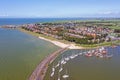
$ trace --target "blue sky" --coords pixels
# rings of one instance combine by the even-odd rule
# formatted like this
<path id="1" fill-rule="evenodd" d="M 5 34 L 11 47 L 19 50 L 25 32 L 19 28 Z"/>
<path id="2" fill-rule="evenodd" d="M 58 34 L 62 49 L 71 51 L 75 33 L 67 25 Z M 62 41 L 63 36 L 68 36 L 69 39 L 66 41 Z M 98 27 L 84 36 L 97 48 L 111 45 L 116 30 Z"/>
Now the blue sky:
<path id="1" fill-rule="evenodd" d="M 120 17 L 120 0 L 0 0 L 0 17 Z"/>

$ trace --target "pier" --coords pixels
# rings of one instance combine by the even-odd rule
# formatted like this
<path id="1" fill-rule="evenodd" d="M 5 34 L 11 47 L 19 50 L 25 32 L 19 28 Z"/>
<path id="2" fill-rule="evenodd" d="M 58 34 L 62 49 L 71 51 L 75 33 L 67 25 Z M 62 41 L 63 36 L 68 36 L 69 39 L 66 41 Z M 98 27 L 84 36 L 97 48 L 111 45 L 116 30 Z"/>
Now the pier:
<path id="1" fill-rule="evenodd" d="M 12 29 L 16 29 L 17 28 L 16 25 L 3 25 L 5 26 L 0 26 L 0 28 Z"/>
<path id="2" fill-rule="evenodd" d="M 62 53 L 67 50 L 69 46 L 66 47 L 61 49 L 60 49 L 51 54 L 42 61 L 40 63 L 37 67 L 33 72 L 29 78 L 28 80 L 43 80 L 48 67 L 48 65 L 54 61 L 58 55 Z"/>

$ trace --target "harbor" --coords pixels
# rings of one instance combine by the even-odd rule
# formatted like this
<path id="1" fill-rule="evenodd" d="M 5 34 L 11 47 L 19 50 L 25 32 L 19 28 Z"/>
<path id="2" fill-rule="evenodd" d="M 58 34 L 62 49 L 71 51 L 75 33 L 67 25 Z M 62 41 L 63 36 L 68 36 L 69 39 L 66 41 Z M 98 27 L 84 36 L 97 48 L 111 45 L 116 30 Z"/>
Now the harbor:
<path id="1" fill-rule="evenodd" d="M 120 0 L 98 0 L 100 1 L 92 0 L 1 0 L 0 3 L 0 80 L 120 80 Z"/>
<path id="2" fill-rule="evenodd" d="M 120 46 L 115 47 L 117 48 L 109 47 L 104 48 L 107 49 L 108 52 L 107 55 L 109 54 L 109 56 L 108 57 L 104 56 L 106 57 L 99 57 L 92 55 L 94 56 L 86 56 L 87 53 L 88 55 L 91 50 L 69 50 L 65 52 L 53 62 L 49 68 L 48 67 L 47 73 L 44 80 L 77 80 L 81 79 L 86 80 L 91 79 L 95 80 L 95 79 L 99 80 L 103 79 L 103 80 L 107 79 L 112 80 L 115 78 L 119 79 L 119 75 L 120 71 L 118 67 L 120 67 L 119 59 L 120 55 Z M 112 63 L 115 62 L 117 63 Z M 104 76 L 105 75 L 107 76 Z"/>
<path id="3" fill-rule="evenodd" d="M 68 69 L 71 67 L 65 66 L 69 63 L 74 60 L 79 59 L 79 57 L 87 58 L 89 59 L 93 59 L 93 58 L 97 60 L 101 59 L 104 60 L 110 60 L 114 59 L 115 54 L 114 53 L 114 49 L 118 48 L 120 46 L 115 44 L 114 45 L 114 41 L 113 43 L 112 40 L 119 41 L 119 36 L 111 35 L 109 35 L 109 33 L 106 34 L 109 36 L 106 36 L 105 41 L 106 43 L 106 39 L 109 43 L 109 46 L 100 46 L 100 39 L 95 37 L 96 38 L 90 41 L 90 42 L 96 39 L 97 42 L 94 44 L 96 44 L 96 48 L 92 47 L 92 44 L 89 43 L 88 46 L 89 44 L 89 48 L 87 48 L 80 46 L 81 45 L 85 43 L 83 41 L 83 43 L 78 46 L 77 45 L 76 43 L 72 42 L 67 43 L 63 42 L 57 38 L 55 38 L 51 35 L 50 34 L 47 38 L 46 35 L 41 34 L 37 32 L 36 32 L 38 28 L 37 29 L 35 24 L 31 24 L 31 25 L 22 25 L 26 27 L 20 27 L 21 29 L 20 31 L 22 32 L 22 28 L 23 29 L 25 28 L 24 33 L 36 34 L 38 36 L 35 36 L 37 39 L 46 41 L 51 43 L 53 45 L 62 48 L 52 53 L 48 53 L 50 54 L 47 56 L 41 61 L 39 63 L 36 67 L 31 74 L 29 74 L 28 80 L 72 80 L 70 72 L 71 70 Z M 9 25 L 8 26 L 4 26 L 5 30 L 7 28 L 9 30 L 15 29 L 15 30 L 19 30 L 19 29 L 13 26 Z M 71 51 L 73 50 L 72 55 L 71 52 L 69 54 L 65 55 L 64 52 L 68 52 L 66 50 Z M 106 33 L 108 29 L 108 31 L 111 34 L 111 31 L 113 32 L 113 30 L 109 29 L 106 28 L 105 31 Z M 62 57 L 56 62 L 58 63 L 53 63 L 60 57 Z M 90 30 L 88 29 L 93 29 L 96 27 L 91 27 L 87 29 Z M 84 38 L 83 37 L 79 37 L 82 38 L 84 41 Z M 27 26 L 28 32 L 26 29 Z M 78 37 L 79 36 L 77 36 L 76 41 Z M 47 72 L 49 72 L 49 76 L 48 74 Z M 53 28 L 52 28 L 53 30 L 55 29 Z M 111 47 L 111 49 L 108 48 Z M 78 50 L 78 52 L 75 51 Z M 29 30 L 30 27 L 30 32 Z M 50 79 L 45 79 L 48 78 Z M 37 27 L 39 27 L 38 25 Z M 34 29 L 35 27 L 35 31 Z M 82 29 L 81 27 L 80 29 Z M 104 29 L 103 27 L 102 29 Z M 72 33 L 74 33 L 73 31 Z M 76 37 L 75 35 L 74 37 Z M 87 41 L 89 42 L 89 40 Z M 52 64 L 52 68 L 51 66 Z M 32 29 L 31 27 L 32 26 Z M 59 56 L 60 55 L 62 56 Z M 49 69 L 50 68 L 52 69 Z"/>
<path id="4" fill-rule="evenodd" d="M 3 43 L 8 43 L 3 41 L 7 41 L 9 37 L 9 45 L 10 45 L 14 46 L 15 48 L 14 49 L 11 47 L 13 51 L 14 55 L 18 53 L 19 55 L 22 51 L 19 51 L 14 45 L 20 45 L 17 41 L 21 40 L 21 45 L 25 45 L 24 44 L 27 43 L 26 45 L 35 45 L 30 50 L 35 49 L 35 51 L 27 52 L 26 54 L 22 53 L 20 57 L 24 57 L 22 55 L 26 55 L 27 54 L 32 53 L 32 57 L 30 54 L 31 57 L 28 57 L 30 60 L 22 58 L 19 59 L 23 61 L 24 62 L 26 62 L 30 63 L 26 66 L 31 68 L 28 70 L 29 68 L 26 69 L 24 77 L 19 77 L 23 75 L 19 75 L 20 71 L 18 72 L 17 77 L 10 77 L 14 75 L 12 74 L 6 78 L 4 73 L 2 78 L 2 79 L 5 78 L 5 80 L 9 79 L 10 80 L 14 78 L 15 80 L 18 77 L 23 80 L 27 78 L 27 80 L 76 80 L 80 79 L 87 80 L 90 78 L 94 80 L 98 80 L 102 78 L 98 76 L 101 75 L 103 80 L 104 76 L 100 73 L 106 71 L 105 75 L 106 75 L 105 79 L 113 79 L 114 76 L 112 72 L 114 72 L 111 67 L 115 67 L 114 64 L 116 63 L 120 63 L 116 61 L 119 61 L 119 29 L 113 29 L 106 27 L 106 28 L 100 26 L 96 27 L 95 25 L 87 26 L 87 24 L 91 23 L 86 22 L 86 26 L 82 27 L 81 26 L 77 27 L 77 25 L 80 25 L 84 23 L 80 22 L 77 22 L 79 23 L 73 22 L 68 22 L 70 21 L 63 23 L 49 23 L 29 24 L 25 24 L 17 26 L 13 25 L 7 25 L 3 27 L 0 27 L 1 31 L 9 31 L 13 34 L 7 38 L 5 32 L 3 32 L 5 36 L 2 39 Z M 4 53 L 10 54 L 8 52 L 4 52 L 6 51 L 2 48 L 4 47 L 0 46 Z M 112 78 L 109 78 L 106 74 L 110 74 Z M 27 61 L 36 60 L 34 63 L 30 62 Z M 16 39 L 16 43 L 13 45 L 12 44 Z M 29 51 L 30 47 L 28 47 L 26 51 Z M 95 77 L 89 74 L 93 73 Z M 104 71 L 100 67 L 105 68 Z M 27 48 L 20 48 L 21 49 L 23 50 Z M 113 61 L 113 63 L 109 64 L 111 62 L 108 61 Z M 36 42 L 37 39 L 37 44 L 32 42 Z M 99 75 L 96 75 L 96 70 L 98 74 Z M 62 30 L 65 33 L 61 33 Z M 96 62 L 100 64 L 96 65 Z M 116 73 L 116 77 L 119 79 L 117 75 Z M 14 71 L 18 71 L 20 69 L 16 70 Z M 78 36 L 78 35 L 82 35 L 83 36 Z M 15 39 L 15 40 L 12 40 L 12 38 Z M 108 67 L 107 63 L 110 66 Z M 86 73 L 90 72 L 87 75 Z M 101 32 L 99 31 L 103 31 L 103 33 Z M 26 42 L 24 42 L 24 38 Z M 37 47 L 35 46 L 39 46 L 39 48 Z M 20 52 L 15 51 L 17 50 Z M 8 74 L 6 71 L 5 73 Z M 88 76 L 89 78 L 85 77 Z M 97 24 L 94 22 L 93 22 L 93 23 Z M 21 34 L 20 35 L 20 36 L 17 35 Z M 16 60 L 20 61 L 17 59 L 16 59 Z M 118 59 L 118 60 L 116 60 L 114 59 Z M 20 67 L 15 67 L 18 68 Z M 119 68 L 114 68 L 117 69 Z M 119 74 L 119 69 L 118 72 Z M 78 75 L 80 74 L 81 76 Z"/>
<path id="5" fill-rule="evenodd" d="M 51 54 L 47 57 L 41 62 L 40 63 L 37 67 L 33 72 L 28 80 L 43 80 L 44 77 L 49 64 L 53 62 L 56 57 L 61 53 L 62 53 L 68 49 L 68 47 L 64 47 L 66 48 L 59 49 L 59 50 L 54 52 L 54 53 Z"/>

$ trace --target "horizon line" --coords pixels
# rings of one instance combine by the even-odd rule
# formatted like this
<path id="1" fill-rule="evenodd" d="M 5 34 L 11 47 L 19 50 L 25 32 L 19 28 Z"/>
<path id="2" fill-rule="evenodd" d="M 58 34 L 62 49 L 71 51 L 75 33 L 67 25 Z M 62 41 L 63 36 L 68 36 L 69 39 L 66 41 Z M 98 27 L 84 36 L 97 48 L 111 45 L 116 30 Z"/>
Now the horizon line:
<path id="1" fill-rule="evenodd" d="M 120 17 L 0 17 L 1 18 L 89 18 L 93 19 L 92 18 L 94 19 L 97 18 L 95 19 L 100 18 L 104 18 L 102 19 L 107 18 L 120 18 Z"/>

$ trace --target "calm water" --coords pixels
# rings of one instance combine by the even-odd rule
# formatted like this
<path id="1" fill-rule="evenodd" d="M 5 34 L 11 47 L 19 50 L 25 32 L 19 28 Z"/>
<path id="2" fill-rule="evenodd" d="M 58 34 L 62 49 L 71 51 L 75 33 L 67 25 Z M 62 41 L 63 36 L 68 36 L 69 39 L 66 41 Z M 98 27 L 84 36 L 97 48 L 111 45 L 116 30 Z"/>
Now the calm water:
<path id="1" fill-rule="evenodd" d="M 58 70 L 59 68 L 60 70 L 60 67 L 56 68 L 55 74 L 52 78 L 50 77 L 51 71 L 51 67 L 55 66 L 60 59 L 61 61 L 61 56 L 56 59 L 50 66 L 47 72 L 47 74 L 45 78 L 45 80 L 57 80 L 58 76 L 59 75 L 60 75 L 61 77 L 61 80 L 116 80 L 120 80 L 120 46 L 114 49 L 110 48 L 108 48 L 110 54 L 111 53 L 115 55 L 110 59 L 102 59 L 94 57 L 86 58 L 88 57 L 83 56 L 79 56 L 67 62 L 67 64 L 63 65 L 64 70 L 59 74 L 59 73 Z M 68 56 L 72 54 L 79 53 L 85 50 L 69 50 L 65 52 L 64 51 L 63 57 Z M 66 73 L 67 70 L 67 74 L 68 73 L 70 77 L 66 79 L 64 79 L 62 78 L 62 75 Z"/>
<path id="2" fill-rule="evenodd" d="M 39 39 L 30 35 L 23 33 L 19 31 L 15 30 L 1 29 L 0 27 L 0 80 L 27 80 L 27 79 L 31 73 L 36 67 L 39 62 L 47 55 L 57 50 L 59 48 L 50 43 Z"/>
<path id="3" fill-rule="evenodd" d="M 0 29 L 0 80 L 26 80 L 34 69 L 35 69 L 37 65 L 44 57 L 58 49 L 59 48 L 50 43 L 27 34 L 21 32 L 16 30 Z M 69 61 L 68 63 L 63 66 L 64 69 L 60 75 L 66 74 L 65 73 L 67 69 L 67 73 L 71 76 L 65 80 L 116 80 L 120 80 L 120 75 L 119 77 L 120 71 L 120 46 L 114 49 L 108 48 L 109 52 L 115 55 L 110 59 L 99 59 L 94 57 L 90 58 L 87 58 L 83 56 L 78 56 L 78 57 L 74 59 Z M 48 22 L 65 20 L 67 19 L 22 19 L 15 19 L 11 18 L 13 19 L 0 19 L 0 25 L 17 24 L 15 25 L 22 24 L 30 23 L 43 22 Z M 58 67 L 53 78 L 50 78 L 51 68 L 54 64 L 55 66 L 60 59 L 61 61 L 61 56 L 60 56 L 53 62 L 55 63 L 51 64 L 47 72 L 47 74 L 45 78 L 45 80 L 57 80 L 58 74 Z M 63 56 L 68 56 L 75 53 L 78 53 L 85 50 L 69 50 L 65 52 Z M 61 80 L 64 80 L 62 77 Z M 75 20 L 77 19 L 73 19 L 71 20 Z"/>
<path id="4" fill-rule="evenodd" d="M 0 18 L 0 25 L 15 25 L 24 24 L 33 23 L 46 22 L 50 22 L 62 20 L 66 20 L 64 19 L 60 18 L 62 19 L 52 18 Z"/>
<path id="5" fill-rule="evenodd" d="M 0 25 L 17 25 L 24 24 L 33 23 L 46 22 L 52 22 L 59 21 L 63 21 L 66 20 L 64 21 L 69 20 L 90 20 L 93 18 L 0 18 Z"/>

